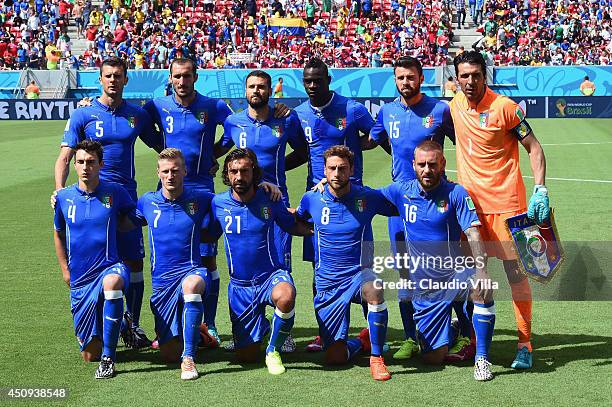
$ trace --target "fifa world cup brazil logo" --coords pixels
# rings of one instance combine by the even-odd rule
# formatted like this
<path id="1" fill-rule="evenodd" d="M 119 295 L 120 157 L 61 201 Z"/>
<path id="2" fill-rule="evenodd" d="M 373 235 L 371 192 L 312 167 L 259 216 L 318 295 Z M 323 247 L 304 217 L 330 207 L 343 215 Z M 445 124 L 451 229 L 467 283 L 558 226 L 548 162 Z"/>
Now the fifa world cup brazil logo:
<path id="1" fill-rule="evenodd" d="M 555 105 L 559 112 L 557 115 L 559 117 L 564 117 L 566 116 L 565 111 L 567 104 L 565 100 L 566 99 L 558 99 L 555 104 Z"/>

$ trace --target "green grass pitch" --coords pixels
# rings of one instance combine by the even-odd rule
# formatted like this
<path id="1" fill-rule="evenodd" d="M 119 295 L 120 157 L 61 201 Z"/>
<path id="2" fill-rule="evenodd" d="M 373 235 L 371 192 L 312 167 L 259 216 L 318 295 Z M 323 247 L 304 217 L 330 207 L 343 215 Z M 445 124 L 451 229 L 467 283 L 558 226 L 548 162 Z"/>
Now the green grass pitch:
<path id="1" fill-rule="evenodd" d="M 471 366 L 425 367 L 418 359 L 397 364 L 388 353 L 386 360 L 394 377 L 387 383 L 377 383 L 370 378 L 367 358 L 363 357 L 345 368 L 328 368 L 322 364 L 322 355 L 303 353 L 303 347 L 317 334 L 310 289 L 312 274 L 309 265 L 301 261 L 301 244 L 294 244 L 294 272 L 298 293 L 294 334 L 299 351 L 283 357 L 288 373 L 279 377 L 269 375 L 263 363 L 242 366 L 233 362 L 232 355 L 221 350 L 200 351 L 197 362 L 203 377 L 193 382 L 181 382 L 177 365 L 162 365 L 154 351 L 130 351 L 120 346 L 118 350 L 118 375 L 114 380 L 96 381 L 93 377 L 97 365 L 84 363 L 79 354 L 69 311 L 69 296 L 54 255 L 52 239 L 52 212 L 49 206 L 49 195 L 53 188 L 53 168 L 64 123 L 60 122 L 0 122 L 0 142 L 3 157 L 0 163 L 1 220 L 0 305 L 2 323 L 0 327 L 0 387 L 66 387 L 71 394 L 61 404 L 80 405 L 109 405 L 124 402 L 161 406 L 182 404 L 209 405 L 416 405 L 596 405 L 609 403 L 612 372 L 612 302 L 564 302 L 542 301 L 534 303 L 534 368 L 528 372 L 517 372 L 508 367 L 514 355 L 516 338 L 511 302 L 498 300 L 496 329 L 491 352 L 495 378 L 492 382 L 478 383 L 473 380 Z M 612 191 L 612 120 L 531 120 L 535 133 L 544 145 L 548 166 L 548 185 L 562 239 L 566 241 L 612 241 L 610 219 Z M 365 152 L 365 183 L 378 188 L 389 182 L 390 159 L 381 149 Z M 156 186 L 155 155 L 138 141 L 136 165 L 140 194 Z M 225 288 L 228 279 L 224 251 L 220 248 L 219 261 L 222 285 L 217 324 L 224 340 L 229 340 L 230 329 Z M 394 351 L 403 337 L 396 300 L 388 297 L 390 320 L 388 340 Z M 292 204 L 297 205 L 305 184 L 305 171 L 303 167 L 287 175 Z M 142 323 L 147 333 L 153 335 L 153 318 L 144 300 Z M 375 220 L 374 231 L 378 240 L 387 240 L 386 219 Z M 351 333 L 356 333 L 365 323 L 357 306 L 353 312 Z M 447 144 L 448 169 L 455 169 L 454 149 Z M 523 175 L 532 175 L 523 150 L 522 157 Z M 492 273 L 503 282 L 499 264 L 492 264 Z M 527 177 L 526 184 L 529 193 L 534 181 Z M 217 178 L 217 191 L 224 189 Z"/>

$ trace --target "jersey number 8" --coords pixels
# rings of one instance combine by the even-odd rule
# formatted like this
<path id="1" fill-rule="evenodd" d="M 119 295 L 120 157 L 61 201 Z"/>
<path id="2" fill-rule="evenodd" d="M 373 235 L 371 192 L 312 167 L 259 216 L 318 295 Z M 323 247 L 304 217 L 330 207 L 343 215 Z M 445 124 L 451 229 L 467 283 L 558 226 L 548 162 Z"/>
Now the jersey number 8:
<path id="1" fill-rule="evenodd" d="M 325 225 L 329 224 L 330 216 L 330 211 L 329 207 L 324 207 L 322 210 L 321 218 L 321 222 L 324 226 Z"/>

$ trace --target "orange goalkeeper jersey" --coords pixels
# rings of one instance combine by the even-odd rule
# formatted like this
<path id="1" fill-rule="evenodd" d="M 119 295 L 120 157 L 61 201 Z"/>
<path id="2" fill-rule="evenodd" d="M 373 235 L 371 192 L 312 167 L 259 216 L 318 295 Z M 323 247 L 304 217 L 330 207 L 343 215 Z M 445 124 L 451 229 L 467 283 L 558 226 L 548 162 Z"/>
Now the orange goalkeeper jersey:
<path id="1" fill-rule="evenodd" d="M 524 111 L 511 99 L 495 93 L 487 88 L 484 97 L 477 106 L 470 103 L 463 92 L 459 92 L 450 102 L 451 113 L 455 127 L 458 180 L 468 191 L 474 202 L 478 212 L 489 214 L 526 210 L 526 193 L 519 165 L 519 140 L 511 130 L 520 124 L 524 118 Z"/>

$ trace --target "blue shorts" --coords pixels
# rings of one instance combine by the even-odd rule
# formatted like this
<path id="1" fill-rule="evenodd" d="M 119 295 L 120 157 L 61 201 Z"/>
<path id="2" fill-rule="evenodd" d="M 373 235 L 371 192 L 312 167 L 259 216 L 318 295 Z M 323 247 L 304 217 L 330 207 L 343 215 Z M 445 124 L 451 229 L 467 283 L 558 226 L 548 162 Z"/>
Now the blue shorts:
<path id="1" fill-rule="evenodd" d="M 233 336 L 236 348 L 243 348 L 257 342 L 261 342 L 264 336 L 269 332 L 270 324 L 265 315 L 265 309 L 267 305 L 274 306 L 271 296 L 274 286 L 279 283 L 284 282 L 289 283 L 295 287 L 291 274 L 285 270 L 277 270 L 261 281 L 254 284 L 230 279 L 228 286 L 228 302 Z"/>
<path id="2" fill-rule="evenodd" d="M 95 280 L 85 286 L 80 288 L 70 289 L 71 308 L 76 336 L 82 352 L 89 344 L 93 337 L 97 337 L 102 338 L 103 330 L 103 308 L 104 304 L 103 281 L 104 277 L 110 274 L 117 274 L 122 277 L 124 284 L 123 292 L 125 293 L 129 285 L 130 279 L 130 272 L 127 266 L 122 263 L 116 263 L 106 268 L 97 276 Z"/>
<path id="3" fill-rule="evenodd" d="M 451 333 L 451 323 L 452 301 L 444 301 L 432 302 L 415 300 L 412 301 L 414 309 L 414 318 L 417 330 L 417 336 L 422 353 L 426 353 L 450 344 L 449 336 Z"/>
<path id="4" fill-rule="evenodd" d="M 370 270 L 363 270 L 363 271 L 346 280 L 336 287 L 331 289 L 318 291 L 314 298 L 314 306 L 320 334 L 326 347 L 337 341 L 346 341 L 348 336 L 348 331 L 350 323 L 350 307 L 351 303 L 361 304 L 363 300 L 361 293 L 361 288 L 364 283 L 375 280 L 377 276 Z"/>
<path id="5" fill-rule="evenodd" d="M 123 261 L 128 260 L 139 260 L 145 257 L 143 236 L 141 227 L 137 227 L 127 232 L 117 232 L 116 239 L 117 237 L 117 246 L 119 258 Z M 137 196 L 136 191 L 129 190 L 129 194 L 136 205 L 137 202 Z"/>
<path id="6" fill-rule="evenodd" d="M 454 342 L 455 333 L 451 328 L 452 305 L 454 301 L 467 300 L 469 293 L 469 289 L 454 288 L 444 290 L 427 292 L 423 291 L 417 291 L 412 301 L 414 309 L 414 319 L 416 324 L 418 341 L 419 341 L 422 353 L 426 353 L 444 346 L 452 346 Z M 454 279 L 461 282 L 469 281 L 472 271 L 467 271 L 455 275 Z"/>
<path id="7" fill-rule="evenodd" d="M 158 338 L 159 344 L 162 345 L 176 337 L 181 337 L 183 330 L 182 320 L 183 308 L 184 303 L 183 298 L 182 284 L 184 279 L 192 275 L 198 275 L 204 280 L 206 288 L 210 285 L 210 275 L 205 267 L 190 269 L 181 279 L 177 279 L 173 282 L 164 287 L 154 287 L 150 301 L 150 305 L 155 321 L 155 328 Z"/>

